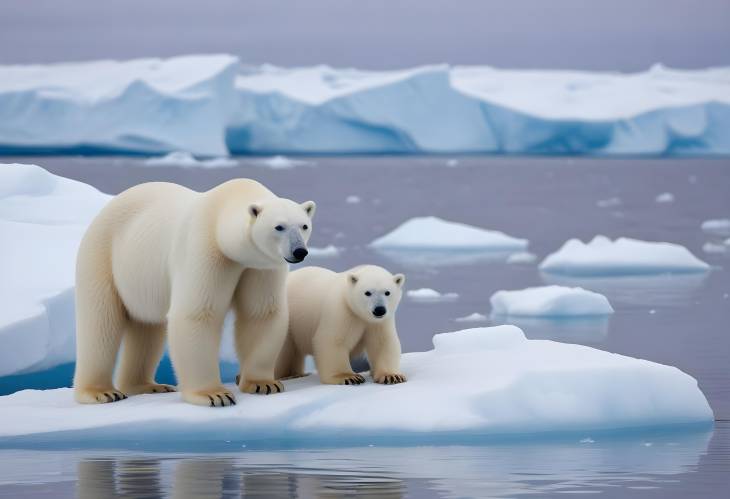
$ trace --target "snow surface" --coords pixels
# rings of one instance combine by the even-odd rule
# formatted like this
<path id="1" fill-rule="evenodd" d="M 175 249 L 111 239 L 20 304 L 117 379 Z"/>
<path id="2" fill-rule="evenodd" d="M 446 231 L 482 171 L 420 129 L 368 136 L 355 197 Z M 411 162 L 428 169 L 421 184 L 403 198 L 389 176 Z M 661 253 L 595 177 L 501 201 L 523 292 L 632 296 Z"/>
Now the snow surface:
<path id="1" fill-rule="evenodd" d="M 168 59 L 143 59 L 120 62 L 108 60 L 91 62 L 19 66 L 0 66 L 0 151 L 19 152 L 83 152 L 88 150 L 127 153 L 163 153 L 185 149 L 197 155 L 222 156 L 228 155 L 225 134 L 232 103 L 235 99 L 234 81 L 239 61 L 235 57 L 226 55 L 176 57 Z"/>
<path id="2" fill-rule="evenodd" d="M 441 65 L 386 71 L 364 71 L 323 66 L 292 68 L 242 66 L 237 58 L 226 54 L 153 59 L 0 67 L 0 150 L 29 152 L 102 150 L 120 152 L 163 153 L 183 149 L 199 155 L 221 156 L 227 153 L 256 154 L 410 153 L 646 154 L 651 155 L 730 154 L 730 68 L 675 70 L 659 66 L 634 74 L 571 71 L 505 70 L 482 66 L 456 67 Z"/>
<path id="3" fill-rule="evenodd" d="M 518 250 L 525 249 L 529 242 L 525 239 L 518 239 L 497 231 L 493 231 L 455 222 L 447 221 L 433 216 L 413 218 L 403 223 L 391 232 L 373 241 L 369 246 L 380 249 L 407 249 L 452 250 L 471 250 L 475 249 L 490 250 Z"/>
<path id="4" fill-rule="evenodd" d="M 675 197 L 672 193 L 666 192 L 665 192 L 656 196 L 655 201 L 657 203 L 672 203 L 675 201 Z"/>
<path id="5" fill-rule="evenodd" d="M 599 316 L 612 314 L 614 311 L 607 298 L 603 295 L 577 287 L 573 288 L 553 285 L 510 291 L 503 290 L 495 292 L 490 299 L 492 314 L 512 316 L 551 317 L 566 317 Z"/>
<path id="6" fill-rule="evenodd" d="M 581 276 L 638 275 L 646 274 L 703 272 L 709 269 L 709 265 L 695 257 L 688 249 L 680 245 L 666 242 L 650 242 L 626 238 L 619 238 L 613 241 L 604 236 L 599 235 L 587 244 L 577 239 L 568 240 L 558 251 L 547 256 L 539 266 L 543 272 Z"/>
<path id="7" fill-rule="evenodd" d="M 75 356 L 74 273 L 77 248 L 86 227 L 110 197 L 85 184 L 53 175 L 36 165 L 0 164 L 0 253 L 0 342 L 7 347 L 0 349 L 0 376 L 23 371 L 34 371 L 71 361 Z"/>
<path id="8" fill-rule="evenodd" d="M 215 168 L 237 166 L 239 162 L 234 159 L 227 157 L 221 157 L 206 159 L 198 159 L 189 152 L 181 151 L 175 151 L 163 156 L 147 159 L 144 163 L 151 166 L 173 166 L 192 167 Z"/>
<path id="9" fill-rule="evenodd" d="M 458 299 L 459 294 L 452 292 L 442 293 L 430 288 L 421 288 L 413 290 L 408 290 L 406 293 L 407 297 L 414 301 L 425 302 L 452 301 Z"/>
<path id="10" fill-rule="evenodd" d="M 725 236 L 730 235 L 730 219 L 711 219 L 703 222 L 701 226 L 702 230 L 708 233 L 718 235 Z"/>
<path id="11" fill-rule="evenodd" d="M 236 393 L 238 405 L 226 408 L 209 408 L 183 403 L 177 393 L 134 396 L 114 404 L 82 405 L 74 403 L 71 388 L 42 391 L 26 390 L 0 398 L 0 445 L 21 445 L 25 442 L 71 442 L 74 447 L 106 445 L 129 438 L 150 442 L 162 439 L 212 441 L 228 439 L 274 447 L 290 445 L 367 444 L 377 441 L 412 443 L 506 436 L 535 438 L 535 434 L 570 433 L 585 436 L 586 432 L 688 424 L 712 424 L 713 412 L 694 378 L 675 368 L 581 346 L 542 340 L 527 340 L 521 330 L 511 325 L 467 330 L 435 335 L 433 351 L 403 354 L 401 366 L 409 381 L 400 385 L 322 386 L 316 376 L 285 381 L 286 392 L 268 397 Z M 366 414 L 380 414 L 384 417 L 362 417 Z"/>

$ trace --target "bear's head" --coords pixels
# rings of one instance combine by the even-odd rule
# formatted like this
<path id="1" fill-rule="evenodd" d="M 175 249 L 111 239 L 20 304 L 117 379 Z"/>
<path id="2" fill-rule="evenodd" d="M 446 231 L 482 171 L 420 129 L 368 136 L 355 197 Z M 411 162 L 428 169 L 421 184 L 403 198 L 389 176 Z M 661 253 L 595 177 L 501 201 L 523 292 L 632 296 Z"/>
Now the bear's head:
<path id="1" fill-rule="evenodd" d="M 356 315 L 367 322 L 372 323 L 382 322 L 387 318 L 394 316 L 402 296 L 402 289 L 406 277 L 402 274 L 394 275 L 382 267 L 371 265 L 366 265 L 357 267 L 346 272 L 348 292 L 346 299 L 349 306 Z"/>
<path id="2" fill-rule="evenodd" d="M 312 219 L 317 205 L 312 200 L 300 204 L 284 198 L 275 198 L 265 201 L 251 204 L 248 209 L 251 218 L 249 232 L 251 240 L 258 250 L 264 254 L 275 263 L 284 260 L 289 263 L 298 263 L 304 260 L 308 253 L 307 246 L 312 230 Z"/>

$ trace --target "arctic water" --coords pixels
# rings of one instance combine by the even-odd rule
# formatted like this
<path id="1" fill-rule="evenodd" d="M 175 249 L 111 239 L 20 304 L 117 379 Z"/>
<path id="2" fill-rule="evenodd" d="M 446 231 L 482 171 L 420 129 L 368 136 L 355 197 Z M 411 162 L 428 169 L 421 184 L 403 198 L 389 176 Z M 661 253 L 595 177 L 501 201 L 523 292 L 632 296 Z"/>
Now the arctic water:
<path id="1" fill-rule="evenodd" d="M 517 321 L 528 337 L 576 343 L 675 366 L 695 377 L 715 412 L 715 428 L 689 432 L 656 430 L 622 434 L 590 434 L 545 440 L 447 446 L 248 450 L 244 447 L 213 453 L 202 449 L 168 452 L 139 443 L 140 450 L 0 450 L 0 497 L 414 497 L 481 497 L 556 496 L 568 493 L 600 493 L 605 497 L 721 497 L 730 483 L 730 273 L 730 253 L 704 253 L 703 244 L 726 239 L 700 230 L 703 220 L 730 217 L 730 160 L 721 159 L 618 159 L 462 157 L 343 157 L 311 158 L 291 169 L 270 169 L 255 158 L 238 158 L 238 167 L 207 169 L 148 166 L 139 158 L 24 157 L 1 160 L 37 164 L 56 174 L 83 181 L 111 194 L 146 180 L 174 181 L 202 191 L 235 176 L 260 180 L 280 195 L 319 203 L 312 246 L 342 248 L 337 255 L 309 259 L 307 263 L 342 270 L 367 261 L 407 274 L 408 289 L 427 287 L 460 295 L 454 300 L 424 303 L 404 298 L 399 311 L 398 324 L 404 351 L 428 350 L 434 333 L 502 322 L 498 317 L 479 323 L 461 323 L 454 320 L 476 312 L 489 316 L 489 298 L 495 291 L 555 283 L 580 286 L 606 294 L 616 312 L 609 319 L 573 321 L 539 320 Z M 530 240 L 530 249 L 540 260 L 570 238 L 590 239 L 597 234 L 680 243 L 714 267 L 708 274 L 647 278 L 559 279 L 540 273 L 535 263 L 507 264 L 505 255 L 478 253 L 454 255 L 377 253 L 366 245 L 412 216 L 431 215 L 500 231 Z M 656 202 L 658 194 L 672 192 L 674 202 Z M 41 378 L 12 381 L 35 386 Z M 387 412 L 361 417 L 388 418 Z M 62 378 L 68 375 L 68 365 L 57 373 Z"/>

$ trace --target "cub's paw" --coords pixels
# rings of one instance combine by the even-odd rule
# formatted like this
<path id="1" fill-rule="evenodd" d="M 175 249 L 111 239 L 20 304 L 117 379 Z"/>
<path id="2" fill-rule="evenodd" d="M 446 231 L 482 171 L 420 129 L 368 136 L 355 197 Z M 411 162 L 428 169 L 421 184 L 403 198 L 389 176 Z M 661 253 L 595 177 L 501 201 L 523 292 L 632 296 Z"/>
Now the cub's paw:
<path id="1" fill-rule="evenodd" d="M 333 376 L 328 382 L 329 384 L 350 385 L 359 385 L 365 383 L 365 379 L 362 375 L 355 373 L 343 373 Z"/>
<path id="2" fill-rule="evenodd" d="M 223 387 L 219 387 L 214 389 L 192 392 L 183 392 L 182 394 L 183 400 L 192 404 L 213 407 L 223 407 L 236 405 L 236 401 L 234 395 Z"/>
<path id="3" fill-rule="evenodd" d="M 176 387 L 170 385 L 164 384 L 148 383 L 150 384 L 145 384 L 126 387 L 125 385 L 125 392 L 130 395 L 144 394 L 159 393 L 164 393 L 177 392 Z"/>
<path id="4" fill-rule="evenodd" d="M 129 398 L 126 394 L 113 388 L 102 389 L 86 388 L 76 388 L 74 394 L 76 401 L 85 404 L 98 404 L 115 402 Z"/>
<path id="5" fill-rule="evenodd" d="M 273 380 L 268 380 L 266 381 L 244 381 L 243 385 L 239 385 L 241 391 L 245 393 L 268 395 L 274 393 L 279 393 L 284 392 L 284 387 L 281 382 Z"/>
<path id="6" fill-rule="evenodd" d="M 394 374 L 384 374 L 378 375 L 373 378 L 376 383 L 385 384 L 397 384 L 406 382 L 407 380 L 405 375 L 400 373 L 396 373 Z"/>

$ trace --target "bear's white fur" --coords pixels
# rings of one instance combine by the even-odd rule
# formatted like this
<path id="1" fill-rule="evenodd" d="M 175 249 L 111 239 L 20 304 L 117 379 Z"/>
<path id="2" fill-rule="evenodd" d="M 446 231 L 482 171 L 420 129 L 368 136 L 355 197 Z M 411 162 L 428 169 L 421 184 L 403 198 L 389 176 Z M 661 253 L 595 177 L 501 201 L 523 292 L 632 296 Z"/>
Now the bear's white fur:
<path id="1" fill-rule="evenodd" d="M 317 267 L 308 267 L 290 273 L 287 279 L 287 293 L 290 316 L 288 334 L 277 363 L 276 378 L 298 377 L 304 375 L 304 360 L 307 355 L 313 355 L 321 381 L 327 384 L 360 384 L 366 380 L 352 370 L 350 360 L 366 352 L 371 368 L 371 373 L 375 382 L 388 384 L 404 382 L 406 378 L 400 371 L 401 347 L 395 324 L 395 313 L 401 298 L 405 277 L 401 274 L 394 275 L 381 267 L 370 265 L 362 265 L 341 273 Z M 374 314 L 385 312 L 380 318 Z"/>
<path id="2" fill-rule="evenodd" d="M 305 255 L 316 204 L 310 201 L 300 204 L 278 197 L 254 180 L 236 178 L 201 194 L 172 183 L 150 183 L 136 186 L 116 196 L 95 218 L 82 240 L 78 254 L 76 281 L 77 359 L 74 383 L 76 401 L 84 403 L 112 402 L 131 394 L 171 391 L 175 388 L 155 383 L 154 374 L 164 348 L 166 332 L 171 357 L 183 399 L 194 404 L 216 406 L 235 404 L 234 396 L 221 384 L 218 360 L 222 325 L 226 314 L 232 307 L 236 315 L 235 337 L 237 353 L 244 372 L 238 388 L 245 392 L 266 393 L 283 391 L 281 383 L 275 381 L 275 362 L 286 335 L 288 316 L 285 286 L 288 262 L 300 261 Z M 120 343 L 123 347 L 114 387 L 112 376 Z"/>

